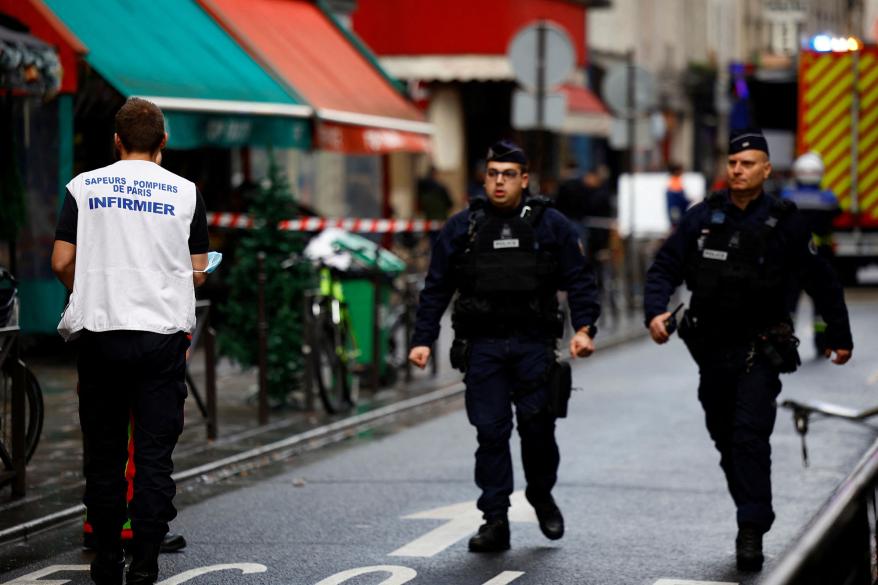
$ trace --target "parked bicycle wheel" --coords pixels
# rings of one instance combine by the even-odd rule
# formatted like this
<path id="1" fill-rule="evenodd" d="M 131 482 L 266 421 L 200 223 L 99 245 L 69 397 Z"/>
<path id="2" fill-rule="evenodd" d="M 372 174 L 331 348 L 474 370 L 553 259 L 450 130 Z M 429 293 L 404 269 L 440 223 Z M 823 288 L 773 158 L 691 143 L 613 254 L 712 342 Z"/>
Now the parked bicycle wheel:
<path id="1" fill-rule="evenodd" d="M 312 368 L 320 398 L 327 412 L 332 414 L 344 411 L 352 405 L 352 401 L 347 369 L 344 356 L 344 344 L 342 327 L 334 325 L 329 315 L 321 315 L 315 327 L 312 350 Z"/>
<path id="2" fill-rule="evenodd" d="M 38 445 L 43 424 L 44 410 L 42 392 L 38 382 L 32 371 L 25 366 L 25 452 L 27 462 L 31 459 Z M 12 439 L 12 369 L 11 360 L 7 359 L 0 371 L 0 459 L 4 468 L 8 470 L 12 470 L 12 455 L 11 451 Z"/>

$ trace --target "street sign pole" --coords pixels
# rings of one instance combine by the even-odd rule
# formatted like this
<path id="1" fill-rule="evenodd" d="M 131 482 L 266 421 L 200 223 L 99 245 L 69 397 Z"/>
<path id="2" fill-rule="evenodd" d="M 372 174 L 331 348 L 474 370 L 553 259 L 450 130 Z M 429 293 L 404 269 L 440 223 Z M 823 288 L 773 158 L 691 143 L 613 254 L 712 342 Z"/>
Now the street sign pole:
<path id="1" fill-rule="evenodd" d="M 545 171 L 545 115 L 545 78 L 546 28 L 545 23 L 540 22 L 537 31 L 536 88 L 537 101 L 536 120 L 537 143 L 536 162 L 536 169 L 538 176 L 539 185 L 540 189 L 544 183 Z"/>
<path id="2" fill-rule="evenodd" d="M 627 52 L 626 58 L 627 70 L 627 134 L 628 140 L 627 165 L 630 178 L 629 185 L 629 230 L 627 246 L 627 266 L 628 284 L 626 294 L 627 305 L 629 312 L 633 314 L 636 309 L 636 301 L 635 288 L 638 280 L 637 254 L 635 236 L 635 201 L 636 193 L 635 184 L 636 160 L 636 110 L 635 106 L 636 92 L 635 58 L 633 48 Z"/>
<path id="3" fill-rule="evenodd" d="M 520 29 L 514 37 L 507 51 L 513 71 L 522 88 L 513 94 L 513 126 L 526 132 L 535 185 L 541 187 L 551 170 L 551 153 L 550 130 L 561 130 L 566 109 L 565 95 L 554 91 L 570 74 L 575 69 L 576 53 L 572 43 L 562 28 L 549 21 L 537 21 Z"/>

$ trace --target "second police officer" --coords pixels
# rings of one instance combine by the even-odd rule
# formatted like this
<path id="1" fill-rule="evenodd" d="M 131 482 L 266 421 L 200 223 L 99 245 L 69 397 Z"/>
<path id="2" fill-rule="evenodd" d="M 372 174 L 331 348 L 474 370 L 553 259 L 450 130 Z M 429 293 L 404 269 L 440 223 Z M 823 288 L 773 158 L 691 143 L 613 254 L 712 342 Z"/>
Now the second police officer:
<path id="1" fill-rule="evenodd" d="M 853 345 L 843 291 L 829 265 L 816 252 L 807 223 L 794 204 L 764 193 L 763 184 L 771 172 L 767 141 L 758 129 L 732 135 L 727 163 L 728 190 L 716 192 L 684 214 L 679 225 L 662 246 L 648 272 L 645 293 L 646 323 L 654 340 L 660 344 L 668 341 L 672 314 L 666 310 L 671 293 L 684 281 L 693 294 L 679 332 L 700 369 L 698 396 L 704 410 L 708 432 L 720 454 L 720 463 L 737 510 L 736 560 L 739 570 L 760 570 L 763 563 L 762 538 L 774 521 L 770 476 L 771 462 L 770 438 L 776 418 L 776 398 L 781 389 L 779 374 L 796 370 L 799 360 L 786 298 L 791 287 L 801 283 L 826 319 L 826 358 L 835 353 L 834 364 L 845 364 L 850 358 Z"/>
<path id="2" fill-rule="evenodd" d="M 452 318 L 455 335 L 451 364 L 465 372 L 467 416 L 477 432 L 475 482 L 482 492 L 477 504 L 486 521 L 468 543 L 472 552 L 502 551 L 511 547 L 507 513 L 513 488 L 513 472 L 510 445 L 515 407 L 526 482 L 525 496 L 535 509 L 542 532 L 550 539 L 560 539 L 564 532 L 563 517 L 552 495 L 560 459 L 555 436 L 556 417 L 563 416 L 564 405 L 549 388 L 569 388 L 569 377 L 564 381 L 564 368 L 556 365 L 556 346 L 564 326 L 558 309 L 557 291 L 566 290 L 574 333 L 569 349 L 572 356 L 587 357 L 594 351 L 595 323 L 599 315 L 596 284 L 584 256 L 583 245 L 571 223 L 542 198 L 528 196 L 528 160 L 523 150 L 512 142 L 502 140 L 490 147 L 486 159 L 485 198 L 475 198 L 467 209 L 452 216 L 437 237 L 419 306 L 409 359 L 422 369 L 430 358 L 430 347 L 439 335 L 441 317 L 456 292 Z"/>

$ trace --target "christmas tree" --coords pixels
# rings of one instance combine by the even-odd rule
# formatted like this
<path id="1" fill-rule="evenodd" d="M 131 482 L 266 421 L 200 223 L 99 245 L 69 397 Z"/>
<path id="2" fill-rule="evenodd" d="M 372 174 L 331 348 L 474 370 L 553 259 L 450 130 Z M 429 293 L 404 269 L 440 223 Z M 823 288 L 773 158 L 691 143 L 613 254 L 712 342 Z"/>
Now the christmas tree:
<path id="1" fill-rule="evenodd" d="M 258 252 L 265 252 L 265 309 L 268 326 L 267 343 L 267 375 L 269 396 L 276 402 L 285 403 L 290 392 L 300 387 L 303 370 L 302 342 L 303 336 L 303 294 L 313 283 L 312 269 L 307 262 L 297 262 L 289 268 L 281 268 L 282 262 L 292 256 L 301 255 L 307 240 L 302 233 L 278 230 L 278 222 L 298 216 L 298 207 L 285 177 L 272 159 L 268 179 L 256 196 L 249 203 L 249 212 L 254 219 L 255 227 L 242 237 L 235 254 L 236 260 L 229 272 L 228 281 L 230 290 L 227 302 L 222 308 L 225 324 L 218 337 L 220 352 L 244 366 L 251 367 L 258 364 Z"/>

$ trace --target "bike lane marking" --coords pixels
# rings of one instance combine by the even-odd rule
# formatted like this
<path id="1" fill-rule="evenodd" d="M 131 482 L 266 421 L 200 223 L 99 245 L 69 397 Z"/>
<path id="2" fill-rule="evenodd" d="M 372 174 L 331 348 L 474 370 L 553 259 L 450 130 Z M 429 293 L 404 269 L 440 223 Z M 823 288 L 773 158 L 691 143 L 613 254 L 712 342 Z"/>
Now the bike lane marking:
<path id="1" fill-rule="evenodd" d="M 31 573 L 26 574 L 4 583 L 3 585 L 64 585 L 70 582 L 70 578 L 52 579 L 41 579 L 54 573 L 65 572 L 89 572 L 90 566 L 86 564 L 80 565 L 51 565 Z M 216 564 L 189 570 L 159 582 L 157 585 L 177 585 L 207 573 L 230 570 L 239 570 L 243 574 L 261 573 L 267 571 L 267 567 L 261 564 L 253 563 L 237 563 L 235 564 Z"/>
<path id="2" fill-rule="evenodd" d="M 157 585 L 177 585 L 204 574 L 209 573 L 230 570 L 239 570 L 244 575 L 249 574 L 262 573 L 267 571 L 267 566 L 256 563 L 234 563 L 232 564 L 219 564 L 202 567 L 189 570 L 159 582 Z"/>
<path id="3" fill-rule="evenodd" d="M 379 583 L 379 585 L 402 585 L 416 578 L 418 573 L 413 569 L 406 567 L 395 565 L 381 565 L 375 566 L 356 568 L 337 573 L 320 581 L 317 585 L 338 585 L 354 577 L 372 573 L 391 573 L 390 577 Z"/>
<path id="4" fill-rule="evenodd" d="M 448 520 L 444 524 L 388 554 L 388 556 L 405 557 L 432 557 L 474 533 L 482 523 L 482 513 L 477 509 L 475 501 L 468 501 L 404 516 L 403 519 L 415 519 Z M 509 522 L 537 523 L 537 519 L 532 507 L 525 499 L 523 491 L 515 491 L 510 498 Z M 501 580 L 499 584 L 508 583 Z"/>
<path id="5" fill-rule="evenodd" d="M 738 585 L 738 583 L 730 583 L 726 581 L 688 581 L 684 579 L 660 579 L 652 585 Z"/>

